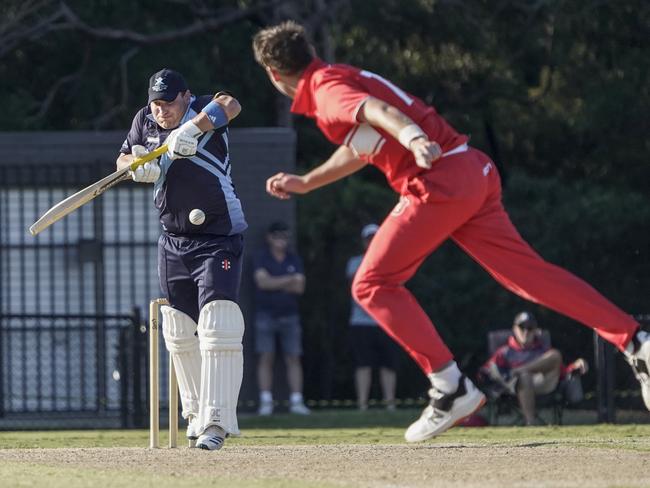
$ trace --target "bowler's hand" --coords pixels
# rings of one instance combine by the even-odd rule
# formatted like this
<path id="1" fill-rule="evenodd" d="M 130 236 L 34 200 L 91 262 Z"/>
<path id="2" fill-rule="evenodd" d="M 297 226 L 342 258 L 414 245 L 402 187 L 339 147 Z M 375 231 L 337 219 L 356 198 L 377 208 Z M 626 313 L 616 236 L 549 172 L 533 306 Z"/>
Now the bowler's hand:
<path id="1" fill-rule="evenodd" d="M 289 199 L 291 193 L 302 194 L 307 193 L 308 190 L 304 181 L 303 177 L 297 175 L 280 172 L 267 179 L 266 184 L 266 192 L 273 196 L 280 199 Z"/>
<path id="2" fill-rule="evenodd" d="M 426 169 L 430 169 L 433 163 L 442 156 L 442 150 L 437 142 L 431 141 L 423 137 L 419 137 L 412 140 L 410 144 L 410 149 L 414 156 L 415 160 L 417 166 Z"/>

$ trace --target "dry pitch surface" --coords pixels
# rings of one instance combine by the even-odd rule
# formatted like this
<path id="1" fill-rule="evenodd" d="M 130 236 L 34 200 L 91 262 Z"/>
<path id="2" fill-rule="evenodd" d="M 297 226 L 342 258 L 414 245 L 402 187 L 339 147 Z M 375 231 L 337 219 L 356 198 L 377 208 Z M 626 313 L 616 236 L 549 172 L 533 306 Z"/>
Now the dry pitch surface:
<path id="1" fill-rule="evenodd" d="M 249 429 L 245 437 L 230 441 L 221 452 L 196 451 L 185 448 L 152 450 L 136 447 L 11 448 L 11 444 L 30 445 L 37 440 L 36 433 L 31 433 L 28 441 L 18 433 L 0 433 L 0 486 L 71 488 L 89 486 L 178 488 L 202 486 L 253 487 L 502 487 L 650 487 L 650 425 L 565 427 L 454 429 L 437 439 L 423 444 L 408 445 L 400 441 L 401 429 L 389 427 L 358 429 Z M 146 441 L 146 432 L 104 431 L 94 445 L 118 445 L 127 446 Z M 45 433 L 60 438 L 62 445 L 93 445 L 93 431 L 78 433 Z"/>
<path id="2" fill-rule="evenodd" d="M 478 446 L 443 443 L 413 447 L 402 445 L 354 445 L 230 447 L 219 453 L 195 452 L 185 448 L 174 452 L 160 450 L 154 451 L 138 448 L 96 448 L 5 450 L 0 452 L 2 479 L 15 481 L 2 486 L 42 486 L 45 479 L 45 486 L 81 486 L 196 486 L 199 478 L 212 480 L 210 484 L 223 486 L 350 487 L 635 487 L 650 487 L 650 453 L 611 448 L 585 448 L 555 445 Z"/>

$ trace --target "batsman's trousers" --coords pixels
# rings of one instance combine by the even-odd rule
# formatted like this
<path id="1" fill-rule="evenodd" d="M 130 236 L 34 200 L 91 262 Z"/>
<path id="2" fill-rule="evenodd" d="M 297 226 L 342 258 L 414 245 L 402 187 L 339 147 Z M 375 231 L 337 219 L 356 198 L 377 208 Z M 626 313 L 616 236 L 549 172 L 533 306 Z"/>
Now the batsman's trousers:
<path id="1" fill-rule="evenodd" d="M 449 237 L 505 287 L 523 298 L 550 308 L 592 328 L 602 337 L 623 350 L 640 326 L 633 318 L 619 309 L 584 281 L 563 269 L 545 261 L 524 241 L 511 222 L 502 204 L 500 179 L 495 166 L 485 154 L 472 148 L 465 152 L 449 155 L 434 163 L 433 168 L 410 180 L 406 191 L 398 204 L 385 220 L 371 242 L 353 282 L 352 291 L 356 300 L 412 357 L 426 374 L 434 373 L 454 357 L 441 339 L 430 319 L 404 285 L 413 275 L 424 259 Z"/>
<path id="2" fill-rule="evenodd" d="M 198 322 L 200 310 L 208 303 L 219 300 L 238 301 L 243 259 L 243 235 L 224 236 L 203 234 L 191 235 L 174 235 L 162 233 L 158 243 L 158 270 L 161 289 L 172 307 L 183 312 Z"/>

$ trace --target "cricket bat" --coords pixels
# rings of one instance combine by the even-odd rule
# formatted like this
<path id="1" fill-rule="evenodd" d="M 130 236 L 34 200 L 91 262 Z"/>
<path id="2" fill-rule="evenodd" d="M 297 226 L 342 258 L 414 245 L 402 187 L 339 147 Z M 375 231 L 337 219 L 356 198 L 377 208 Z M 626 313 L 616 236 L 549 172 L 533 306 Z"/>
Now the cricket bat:
<path id="1" fill-rule="evenodd" d="M 163 145 L 142 157 L 135 160 L 128 166 L 113 173 L 59 202 L 43 214 L 29 229 L 30 233 L 34 236 L 83 205 L 97 197 L 107 190 L 120 182 L 130 178 L 129 171 L 133 170 L 147 162 L 157 158 L 168 151 L 167 145 Z"/>

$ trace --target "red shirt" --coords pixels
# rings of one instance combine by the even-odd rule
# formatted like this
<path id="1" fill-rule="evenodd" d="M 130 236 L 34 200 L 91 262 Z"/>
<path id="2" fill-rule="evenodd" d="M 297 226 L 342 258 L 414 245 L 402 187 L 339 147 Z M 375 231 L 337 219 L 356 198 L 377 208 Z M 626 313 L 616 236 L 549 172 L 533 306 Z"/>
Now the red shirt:
<path id="1" fill-rule="evenodd" d="M 355 119 L 362 104 L 370 95 L 395 107 L 409 117 L 425 131 L 430 140 L 438 142 L 444 153 L 467 142 L 468 137 L 458 133 L 430 106 L 376 74 L 343 64 L 328 64 L 316 57 L 306 69 L 299 80 L 291 111 L 315 119 L 318 127 L 332 143 L 348 145 L 362 159 L 378 167 L 386 176 L 391 187 L 400 193 L 404 193 L 408 179 L 425 170 L 416 166 L 412 153 L 405 148 L 393 137 L 381 129 L 373 127 L 366 123 L 361 124 Z"/>
<path id="2" fill-rule="evenodd" d="M 514 336 L 510 335 L 508 339 L 507 343 L 496 350 L 492 357 L 483 365 L 484 370 L 488 368 L 490 363 L 494 363 L 503 371 L 508 371 L 513 368 L 521 366 L 534 360 L 541 356 L 549 350 L 549 346 L 544 345 L 541 340 L 535 339 L 533 342 L 526 346 L 519 343 Z"/>

